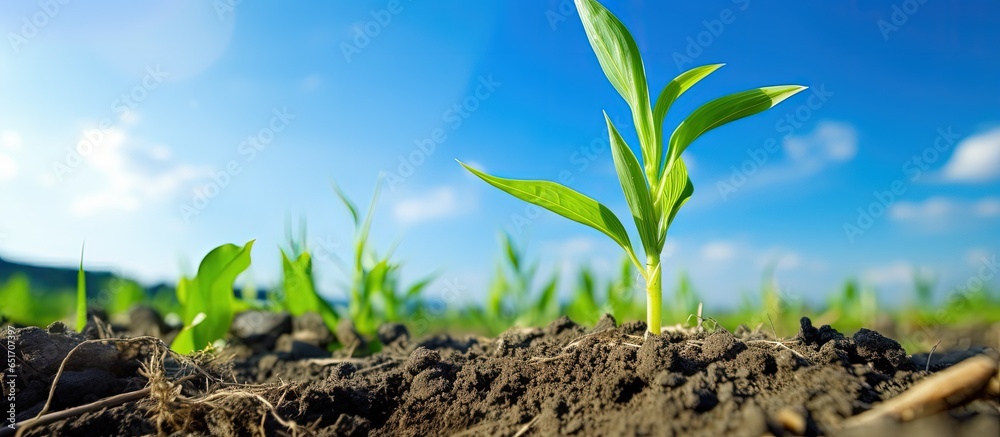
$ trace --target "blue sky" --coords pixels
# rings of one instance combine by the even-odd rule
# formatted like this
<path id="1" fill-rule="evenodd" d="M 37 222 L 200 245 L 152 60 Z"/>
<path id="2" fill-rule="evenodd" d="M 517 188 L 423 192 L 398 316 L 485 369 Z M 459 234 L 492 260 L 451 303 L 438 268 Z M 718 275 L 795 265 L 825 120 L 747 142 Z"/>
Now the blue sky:
<path id="1" fill-rule="evenodd" d="M 497 254 L 497 232 L 512 231 L 547 272 L 588 263 L 607 273 L 621 256 L 602 235 L 549 213 L 535 214 L 522 204 L 463 172 L 455 157 L 505 177 L 556 179 L 566 173 L 572 186 L 628 217 L 608 151 L 601 111 L 606 110 L 632 145 L 637 146 L 627 106 L 604 78 L 571 1 L 371 1 L 282 4 L 247 2 L 105 2 L 102 9 L 51 0 L 0 4 L 0 140 L 0 257 L 69 265 L 76 262 L 81 242 L 87 241 L 87 265 L 135 275 L 147 281 L 172 280 L 215 245 L 257 239 L 253 277 L 264 284 L 276 280 L 286 217 L 306 217 L 313 249 L 347 255 L 351 223 L 329 188 L 334 180 L 360 204 L 367 203 L 379 174 L 388 176 L 375 219 L 376 243 L 384 249 L 396 243 L 408 278 L 441 272 L 432 294 L 455 283 L 466 300 L 478 300 Z M 898 302 L 915 268 L 934 271 L 940 295 L 978 278 L 990 281 L 997 266 L 1000 170 L 1000 52 L 996 2 L 761 2 L 753 0 L 682 2 L 606 1 L 637 39 L 654 96 L 669 79 L 692 66 L 724 62 L 728 64 L 684 95 L 668 114 L 667 127 L 709 99 L 753 87 L 793 83 L 812 87 L 769 111 L 705 134 L 685 154 L 697 192 L 670 229 L 665 282 L 686 270 L 710 305 L 729 306 L 738 292 L 758 288 L 765 265 L 777 263 L 777 280 L 787 293 L 812 300 L 853 276 L 878 289 L 887 302 Z M 317 266 L 325 293 L 336 297 L 340 272 L 325 258 Z"/>

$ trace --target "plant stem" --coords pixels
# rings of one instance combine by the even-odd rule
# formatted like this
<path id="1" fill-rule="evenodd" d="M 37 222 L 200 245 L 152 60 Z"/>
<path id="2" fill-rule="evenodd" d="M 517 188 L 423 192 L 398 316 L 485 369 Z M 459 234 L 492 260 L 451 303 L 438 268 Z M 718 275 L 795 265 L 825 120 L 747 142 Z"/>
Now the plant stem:
<path id="1" fill-rule="evenodd" d="M 647 292 L 647 328 L 649 332 L 658 335 L 661 331 L 662 284 L 662 273 L 660 267 L 660 255 L 647 255 L 646 294 Z"/>

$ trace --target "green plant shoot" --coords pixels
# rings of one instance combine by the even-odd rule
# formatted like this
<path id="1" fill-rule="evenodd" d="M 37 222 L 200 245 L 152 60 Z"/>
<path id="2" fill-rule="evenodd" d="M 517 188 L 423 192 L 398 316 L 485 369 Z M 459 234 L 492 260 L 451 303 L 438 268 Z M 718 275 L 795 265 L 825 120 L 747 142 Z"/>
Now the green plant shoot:
<path id="1" fill-rule="evenodd" d="M 338 320 L 338 316 L 329 303 L 320 296 L 316 290 L 312 270 L 312 257 L 303 247 L 301 254 L 294 260 L 290 260 L 284 250 L 281 251 L 283 270 L 284 307 L 292 316 L 299 316 L 307 312 L 313 312 L 320 315 L 330 332 L 335 332 Z"/>
<path id="2" fill-rule="evenodd" d="M 194 278 L 181 278 L 177 288 L 177 297 L 182 307 L 181 316 L 185 327 L 177 336 L 171 345 L 172 350 L 181 353 L 189 353 L 206 347 L 217 340 L 224 338 L 229 329 L 234 317 L 233 307 L 235 298 L 233 286 L 238 276 L 249 267 L 251 260 L 250 254 L 254 242 L 252 239 L 242 247 L 231 244 L 222 245 L 209 252 L 202 261 Z"/>
<path id="3" fill-rule="evenodd" d="M 76 311 L 76 328 L 77 332 L 82 332 L 87 322 L 87 311 L 86 288 L 85 272 L 83 267 L 84 245 L 81 248 L 81 255 L 77 278 Z"/>
<path id="4" fill-rule="evenodd" d="M 488 183 L 516 197 L 598 230 L 620 245 L 645 279 L 647 299 L 647 324 L 649 332 L 659 334 L 661 329 L 662 272 L 661 255 L 669 227 L 680 208 L 693 195 L 693 187 L 681 156 L 690 144 L 703 134 L 724 124 L 767 110 L 806 88 L 792 85 L 756 88 L 719 98 L 700 106 L 676 127 L 668 139 L 664 142 L 663 122 L 672 103 L 688 89 L 724 64 L 699 66 L 680 74 L 665 86 L 655 104 L 651 104 L 643 63 L 634 39 L 622 23 L 596 0 L 574 0 L 590 43 L 607 78 L 630 107 L 641 150 L 641 161 L 624 140 L 606 113 L 604 118 L 608 129 L 615 168 L 641 242 L 644 260 L 637 253 L 623 224 L 609 208 L 595 200 L 558 183 L 548 181 L 507 179 L 489 175 L 459 162 L 467 169 Z"/>

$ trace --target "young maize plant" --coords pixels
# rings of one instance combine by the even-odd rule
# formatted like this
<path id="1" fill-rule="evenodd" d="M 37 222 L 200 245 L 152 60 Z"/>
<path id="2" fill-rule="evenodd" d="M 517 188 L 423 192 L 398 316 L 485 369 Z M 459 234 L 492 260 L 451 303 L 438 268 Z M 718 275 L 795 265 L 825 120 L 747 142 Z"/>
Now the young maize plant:
<path id="1" fill-rule="evenodd" d="M 641 242 L 645 260 L 639 257 L 624 226 L 611 210 L 595 200 L 565 186 L 549 181 L 504 179 L 486 174 L 459 162 L 467 169 L 488 183 L 516 197 L 598 230 L 620 245 L 645 279 L 647 296 L 647 324 L 649 332 L 659 334 L 661 329 L 661 255 L 669 227 L 680 208 L 694 192 L 681 156 L 687 147 L 701 135 L 722 125 L 766 110 L 806 88 L 791 85 L 757 88 L 719 98 L 699 107 L 677 126 L 664 145 L 663 122 L 672 102 L 691 87 L 723 65 L 719 64 L 696 67 L 679 75 L 666 85 L 652 106 L 643 63 L 634 40 L 623 24 L 609 11 L 595 0 L 574 0 L 590 43 L 607 78 L 630 107 L 641 150 L 641 163 L 605 113 L 615 167 Z"/>

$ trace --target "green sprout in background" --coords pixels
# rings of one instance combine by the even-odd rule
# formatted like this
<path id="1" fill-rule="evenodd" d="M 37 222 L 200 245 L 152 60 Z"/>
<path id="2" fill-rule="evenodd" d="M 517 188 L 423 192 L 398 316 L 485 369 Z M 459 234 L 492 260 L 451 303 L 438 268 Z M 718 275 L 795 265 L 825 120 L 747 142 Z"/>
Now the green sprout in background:
<path id="1" fill-rule="evenodd" d="M 296 239 L 291 232 L 291 226 L 286 227 L 291 256 L 283 249 L 280 249 L 282 260 L 282 294 L 275 299 L 291 316 L 300 316 L 306 313 L 311 312 L 320 315 L 329 331 L 335 332 L 339 318 L 332 306 L 318 293 L 313 272 L 313 258 L 306 245 L 306 227 L 304 221 L 300 226 L 301 236 Z"/>
<path id="2" fill-rule="evenodd" d="M 558 273 L 553 273 L 549 279 L 540 285 L 540 289 L 536 293 L 538 266 L 538 262 L 529 262 L 526 258 L 526 250 L 514 243 L 513 239 L 507 232 L 500 235 L 501 253 L 488 287 L 486 303 L 483 308 L 473 308 L 470 312 L 471 316 L 481 323 L 489 334 L 497 334 L 513 325 L 524 327 L 542 325 L 558 317 L 559 305 L 557 297 Z"/>
<path id="3" fill-rule="evenodd" d="M 806 88 L 792 85 L 757 88 L 716 99 L 696 109 L 674 130 L 664 148 L 663 122 L 673 101 L 696 83 L 723 65 L 719 64 L 702 66 L 686 71 L 668 83 L 652 107 L 642 60 L 634 39 L 622 23 L 596 0 L 574 0 L 590 43 L 607 78 L 630 106 L 641 149 L 641 163 L 605 113 L 616 171 L 639 235 L 646 261 L 639 258 L 621 221 L 603 204 L 563 185 L 549 181 L 505 179 L 489 175 L 459 162 L 467 169 L 488 183 L 520 199 L 539 206 L 604 233 L 621 246 L 646 281 L 648 331 L 657 334 L 661 332 L 662 282 L 661 257 L 668 229 L 679 209 L 692 195 L 693 187 L 681 156 L 685 149 L 701 135 L 724 124 L 767 110 Z"/>
<path id="4" fill-rule="evenodd" d="M 77 277 L 76 311 L 76 329 L 78 332 L 82 332 L 87 322 L 87 305 L 86 292 L 85 271 L 83 265 L 84 247 L 81 247 L 80 262 Z"/>
<path id="5" fill-rule="evenodd" d="M 385 255 L 381 255 L 370 245 L 371 229 L 374 212 L 381 189 L 381 178 L 376 187 L 367 211 L 363 217 L 357 207 L 340 188 L 334 185 L 334 191 L 351 216 L 354 227 L 353 253 L 349 265 L 340 265 L 341 269 L 349 278 L 349 294 L 348 315 L 358 332 L 367 335 L 374 335 L 380 324 L 387 322 L 401 322 L 420 311 L 423 304 L 423 292 L 433 280 L 435 275 L 423 278 L 403 289 L 400 277 L 401 263 L 393 259 L 393 250 L 389 250 Z"/>
<path id="6" fill-rule="evenodd" d="M 252 240 L 242 247 L 231 244 L 222 245 L 209 252 L 202 261 L 194 278 L 181 278 L 177 287 L 177 298 L 181 305 L 184 327 L 171 344 L 172 349 L 180 353 L 188 353 L 203 349 L 217 341 L 225 338 L 234 317 L 235 296 L 233 288 L 236 278 L 249 267 L 251 262 L 251 251 L 254 241 Z"/>

